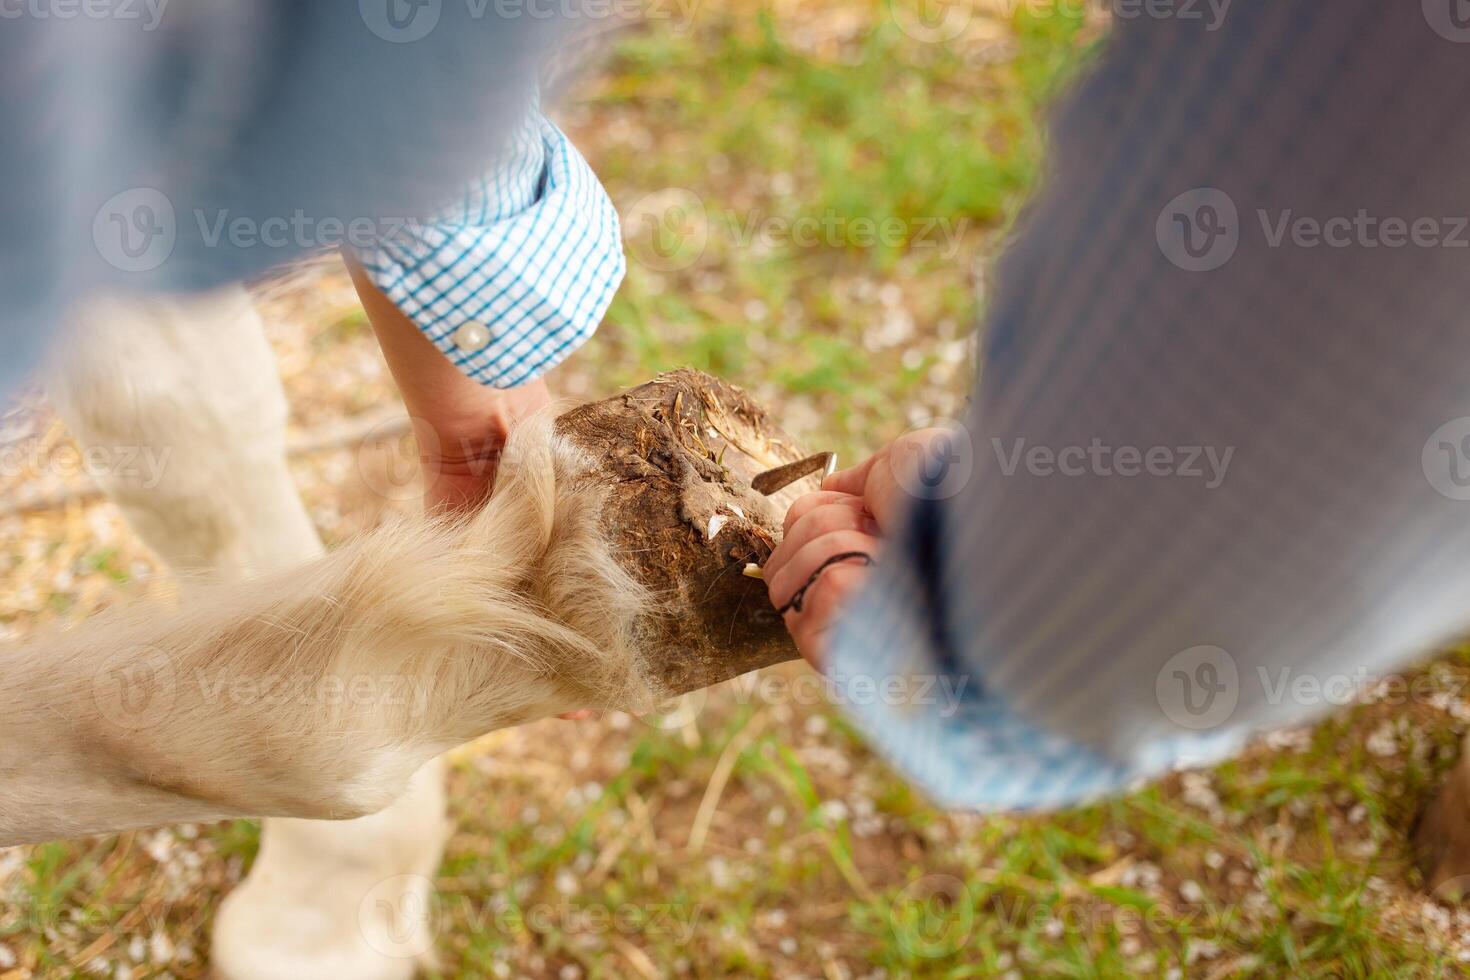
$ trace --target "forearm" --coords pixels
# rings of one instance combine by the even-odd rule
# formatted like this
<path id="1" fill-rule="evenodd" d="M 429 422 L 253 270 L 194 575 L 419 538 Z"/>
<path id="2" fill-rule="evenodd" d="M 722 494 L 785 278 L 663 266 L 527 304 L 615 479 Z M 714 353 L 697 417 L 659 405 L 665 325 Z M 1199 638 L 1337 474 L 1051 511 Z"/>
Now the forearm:
<path id="1" fill-rule="evenodd" d="M 467 187 L 462 202 L 447 211 L 442 223 L 411 229 L 347 256 L 355 285 L 416 426 L 429 477 L 444 476 L 440 492 L 429 486 L 429 505 L 473 503 L 488 487 L 506 432 L 517 421 L 550 401 L 541 378 L 595 332 L 626 269 L 616 212 L 590 167 L 555 125 L 534 110 L 527 114 L 503 155 L 490 163 L 495 173 Z"/>
<path id="2" fill-rule="evenodd" d="M 510 392 L 480 384 L 463 374 L 381 290 L 376 287 L 360 264 L 350 254 L 346 256 L 353 283 L 411 417 L 428 421 L 449 437 L 449 445 L 440 446 L 443 455 L 467 458 L 484 448 L 462 440 L 470 434 L 480 432 L 487 425 L 505 432 L 514 418 Z"/>
<path id="3" fill-rule="evenodd" d="M 461 372 L 375 284 L 352 255 L 345 256 L 362 304 L 410 414 L 425 476 L 427 505 L 432 509 L 460 509 L 478 504 L 487 493 L 513 423 L 548 404 L 551 398 L 543 380 L 533 380 L 518 388 L 500 389 L 479 383 Z"/>

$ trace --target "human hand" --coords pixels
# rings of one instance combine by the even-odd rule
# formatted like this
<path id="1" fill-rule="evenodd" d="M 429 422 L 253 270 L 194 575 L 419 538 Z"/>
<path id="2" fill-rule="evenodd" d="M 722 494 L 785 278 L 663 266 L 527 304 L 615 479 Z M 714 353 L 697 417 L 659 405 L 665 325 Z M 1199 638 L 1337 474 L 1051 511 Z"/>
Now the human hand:
<path id="1" fill-rule="evenodd" d="M 912 495 L 905 487 L 914 487 L 938 448 L 952 435 L 948 430 L 935 428 L 908 433 L 857 466 L 828 475 L 820 491 L 799 498 L 786 513 L 784 538 L 763 567 L 770 599 L 782 614 L 801 654 L 818 670 L 825 664 L 827 636 L 842 608 L 866 582 L 886 530 L 894 527 Z"/>
<path id="2" fill-rule="evenodd" d="M 944 461 L 949 455 L 954 434 L 950 429 L 937 427 L 908 432 L 856 466 L 835 472 L 824 479 L 822 489 L 861 497 L 865 507 L 883 528 L 889 529 L 918 495 L 915 491 L 927 484 L 927 473 L 933 461 Z"/>
<path id="3" fill-rule="evenodd" d="M 772 603 L 781 613 L 800 653 L 818 670 L 825 664 L 827 634 L 835 622 L 837 613 L 866 580 L 878 549 L 880 528 L 860 496 L 828 489 L 804 495 L 793 503 L 785 518 L 783 539 L 764 565 L 764 576 Z"/>
<path id="4" fill-rule="evenodd" d="M 550 393 L 544 381 L 538 380 L 523 386 L 505 390 L 482 387 L 465 390 L 463 398 L 449 411 L 441 411 L 439 418 L 418 420 L 415 425 L 425 483 L 425 509 L 430 512 L 452 512 L 477 508 L 490 494 L 501 454 L 512 427 L 519 421 L 550 404 Z"/>

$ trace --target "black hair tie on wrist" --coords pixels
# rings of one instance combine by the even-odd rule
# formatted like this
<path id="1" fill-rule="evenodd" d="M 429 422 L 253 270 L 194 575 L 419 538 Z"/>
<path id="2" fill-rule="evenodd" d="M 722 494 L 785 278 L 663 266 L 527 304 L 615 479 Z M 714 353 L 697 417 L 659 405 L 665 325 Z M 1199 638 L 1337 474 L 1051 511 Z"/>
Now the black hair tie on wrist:
<path id="1" fill-rule="evenodd" d="M 827 568 L 835 564 L 845 561 L 860 559 L 866 567 L 876 565 L 874 558 L 868 553 L 861 551 L 852 551 L 838 554 L 827 559 L 814 571 L 808 580 L 792 597 L 786 604 L 778 609 L 778 614 L 783 616 L 790 611 L 801 612 L 805 595 Z"/>

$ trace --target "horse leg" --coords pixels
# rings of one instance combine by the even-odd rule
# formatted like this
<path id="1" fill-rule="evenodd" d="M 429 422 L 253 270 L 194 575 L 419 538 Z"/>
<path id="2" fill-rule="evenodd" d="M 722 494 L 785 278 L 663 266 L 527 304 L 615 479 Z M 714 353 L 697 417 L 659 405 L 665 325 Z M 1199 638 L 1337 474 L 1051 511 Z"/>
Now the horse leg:
<path id="1" fill-rule="evenodd" d="M 97 480 L 143 539 L 177 570 L 235 580 L 284 568 L 318 557 L 324 550 L 288 472 L 285 450 L 287 403 L 261 322 L 244 288 L 233 287 L 198 297 L 110 299 L 84 308 L 52 371 L 51 397 L 81 447 L 106 450 L 91 459 L 147 458 L 157 465 L 100 473 Z M 417 773 L 407 793 L 380 813 L 348 821 L 265 820 L 259 853 L 249 874 L 218 910 L 213 937 L 214 969 L 229 980 L 314 977 L 407 978 L 428 946 L 422 916 L 447 832 L 441 768 L 437 761 Z"/>

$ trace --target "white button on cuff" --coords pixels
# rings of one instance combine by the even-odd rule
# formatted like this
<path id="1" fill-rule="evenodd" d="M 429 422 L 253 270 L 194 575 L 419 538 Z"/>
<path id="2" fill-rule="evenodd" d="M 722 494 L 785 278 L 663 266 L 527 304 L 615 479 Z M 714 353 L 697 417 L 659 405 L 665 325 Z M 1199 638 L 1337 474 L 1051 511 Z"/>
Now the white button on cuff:
<path id="1" fill-rule="evenodd" d="M 484 349 L 490 343 L 490 334 L 486 327 L 477 322 L 467 321 L 457 328 L 453 335 L 454 346 L 464 353 L 475 353 Z"/>

